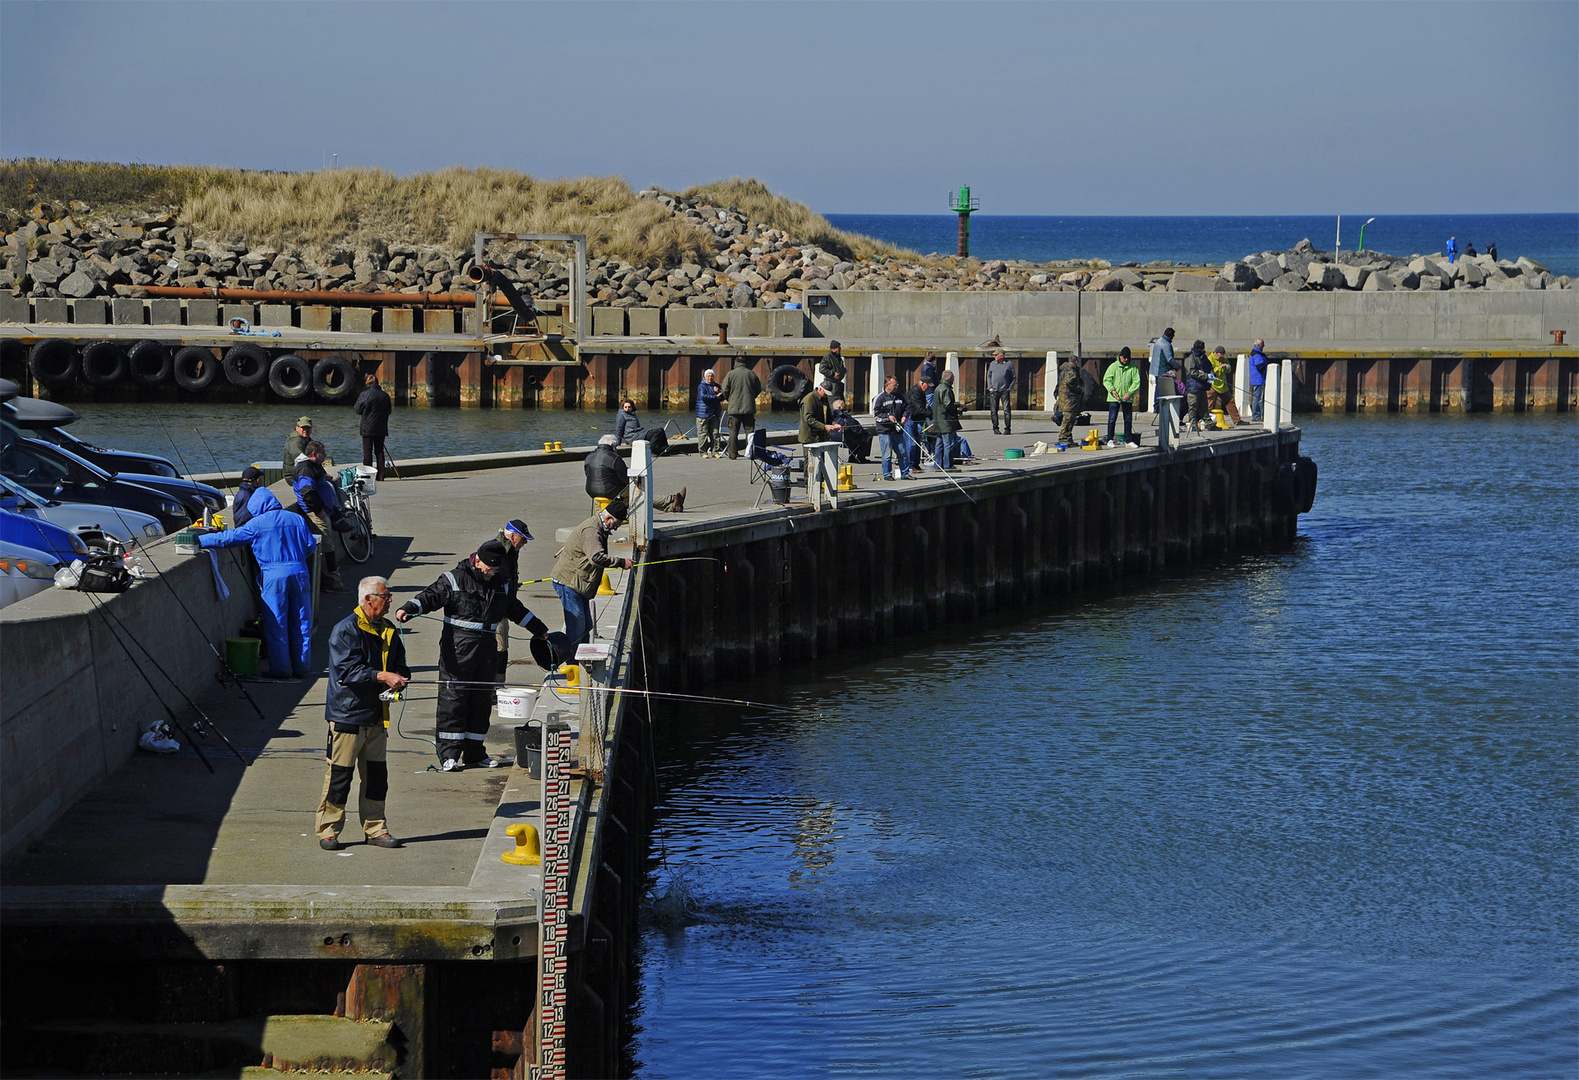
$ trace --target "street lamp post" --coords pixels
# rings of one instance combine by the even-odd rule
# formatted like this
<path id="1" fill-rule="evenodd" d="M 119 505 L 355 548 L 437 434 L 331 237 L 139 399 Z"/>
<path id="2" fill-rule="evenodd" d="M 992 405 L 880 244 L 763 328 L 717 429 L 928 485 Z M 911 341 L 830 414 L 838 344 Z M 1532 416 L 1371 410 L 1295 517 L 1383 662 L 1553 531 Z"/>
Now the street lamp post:
<path id="1" fill-rule="evenodd" d="M 1361 226 L 1359 238 L 1359 243 L 1357 249 L 1357 253 L 1363 252 L 1364 244 L 1364 235 L 1365 227 L 1376 220 L 1373 216 Z"/>

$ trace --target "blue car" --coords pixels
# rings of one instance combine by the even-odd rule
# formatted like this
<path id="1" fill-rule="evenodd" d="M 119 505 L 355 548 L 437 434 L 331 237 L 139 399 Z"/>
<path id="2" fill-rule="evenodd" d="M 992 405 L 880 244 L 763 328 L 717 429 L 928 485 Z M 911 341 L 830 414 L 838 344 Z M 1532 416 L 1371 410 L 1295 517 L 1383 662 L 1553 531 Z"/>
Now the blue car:
<path id="1" fill-rule="evenodd" d="M 0 510 L 0 544 L 36 549 L 51 555 L 61 562 L 69 564 L 76 559 L 89 557 L 88 547 L 79 536 L 54 524 L 5 510 Z"/>

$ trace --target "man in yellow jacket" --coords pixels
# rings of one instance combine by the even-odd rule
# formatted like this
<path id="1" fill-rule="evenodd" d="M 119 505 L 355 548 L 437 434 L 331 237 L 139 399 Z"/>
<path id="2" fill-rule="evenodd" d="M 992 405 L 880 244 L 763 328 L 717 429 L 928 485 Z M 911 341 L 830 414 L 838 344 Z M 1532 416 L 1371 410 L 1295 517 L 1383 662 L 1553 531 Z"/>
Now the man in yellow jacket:
<path id="1" fill-rule="evenodd" d="M 1121 409 L 1124 415 L 1125 444 L 1139 445 L 1133 434 L 1132 419 L 1134 402 L 1140 387 L 1139 373 L 1131 361 L 1130 349 L 1126 346 L 1120 352 L 1117 358 L 1107 369 L 1102 382 L 1108 393 L 1107 447 L 1112 448 L 1119 446 L 1114 437 L 1117 417 Z"/>

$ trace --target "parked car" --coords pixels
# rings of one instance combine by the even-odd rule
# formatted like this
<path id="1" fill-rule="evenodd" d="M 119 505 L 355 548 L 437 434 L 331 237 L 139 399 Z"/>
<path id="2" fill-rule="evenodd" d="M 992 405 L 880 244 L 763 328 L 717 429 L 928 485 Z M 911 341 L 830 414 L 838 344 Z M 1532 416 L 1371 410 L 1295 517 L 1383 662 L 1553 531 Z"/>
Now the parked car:
<path id="1" fill-rule="evenodd" d="M 5 510 L 0 512 L 0 543 L 33 548 L 53 555 L 57 562 L 69 562 L 78 558 L 87 558 L 90 554 L 87 544 L 77 534 L 52 523 Z"/>
<path id="2" fill-rule="evenodd" d="M 19 439 L 27 444 L 38 454 L 50 457 L 75 473 L 90 472 L 105 480 L 112 478 L 154 489 L 174 497 L 185 505 L 194 519 L 203 517 L 207 512 L 223 509 L 226 502 L 224 492 L 208 485 L 182 478 L 133 473 L 111 473 L 58 446 L 26 437 L 28 433 L 20 431 L 0 418 L 0 439 L 8 448 Z M 68 496 L 40 491 L 49 497 L 73 502 Z M 32 484 L 26 484 L 30 489 L 38 491 Z"/>
<path id="3" fill-rule="evenodd" d="M 0 509 L 47 521 L 81 536 L 90 548 L 97 546 L 96 539 L 101 536 L 110 537 L 124 545 L 152 542 L 166 535 L 159 518 L 138 511 L 118 508 L 111 512 L 106 506 L 89 503 L 69 503 L 46 499 L 7 477 L 0 476 Z"/>
<path id="4" fill-rule="evenodd" d="M 49 553 L 30 547 L 0 542 L 0 608 L 51 587 L 56 572 L 62 564 Z"/>
<path id="5" fill-rule="evenodd" d="M 184 502 L 163 491 L 108 474 L 75 456 L 50 445 L 17 437 L 0 421 L 0 473 L 44 499 L 76 503 L 88 503 L 136 511 L 156 517 L 167 534 L 185 528 L 198 515 Z M 169 483 L 185 482 L 168 478 Z"/>
<path id="6" fill-rule="evenodd" d="M 161 456 L 103 448 L 87 442 L 65 431 L 64 427 L 78 420 L 78 414 L 66 407 L 47 400 L 0 393 L 0 417 L 27 433 L 28 437 L 41 439 L 65 449 L 111 473 L 128 473 L 172 477 L 180 475 L 173 463 Z"/>

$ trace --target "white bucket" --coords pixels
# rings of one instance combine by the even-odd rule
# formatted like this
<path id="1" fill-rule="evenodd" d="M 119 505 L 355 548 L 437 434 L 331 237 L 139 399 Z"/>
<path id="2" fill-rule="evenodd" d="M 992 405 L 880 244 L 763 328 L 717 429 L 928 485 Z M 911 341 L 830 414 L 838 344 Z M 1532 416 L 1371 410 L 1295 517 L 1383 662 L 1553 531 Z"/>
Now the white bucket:
<path id="1" fill-rule="evenodd" d="M 531 716 L 538 691 L 528 688 L 506 687 L 496 690 L 497 713 L 500 719 L 510 719 L 525 720 Z"/>
<path id="2" fill-rule="evenodd" d="M 355 466 L 358 478 L 363 481 L 364 493 L 370 496 L 376 493 L 376 482 L 377 470 L 376 466 L 358 465 Z"/>

